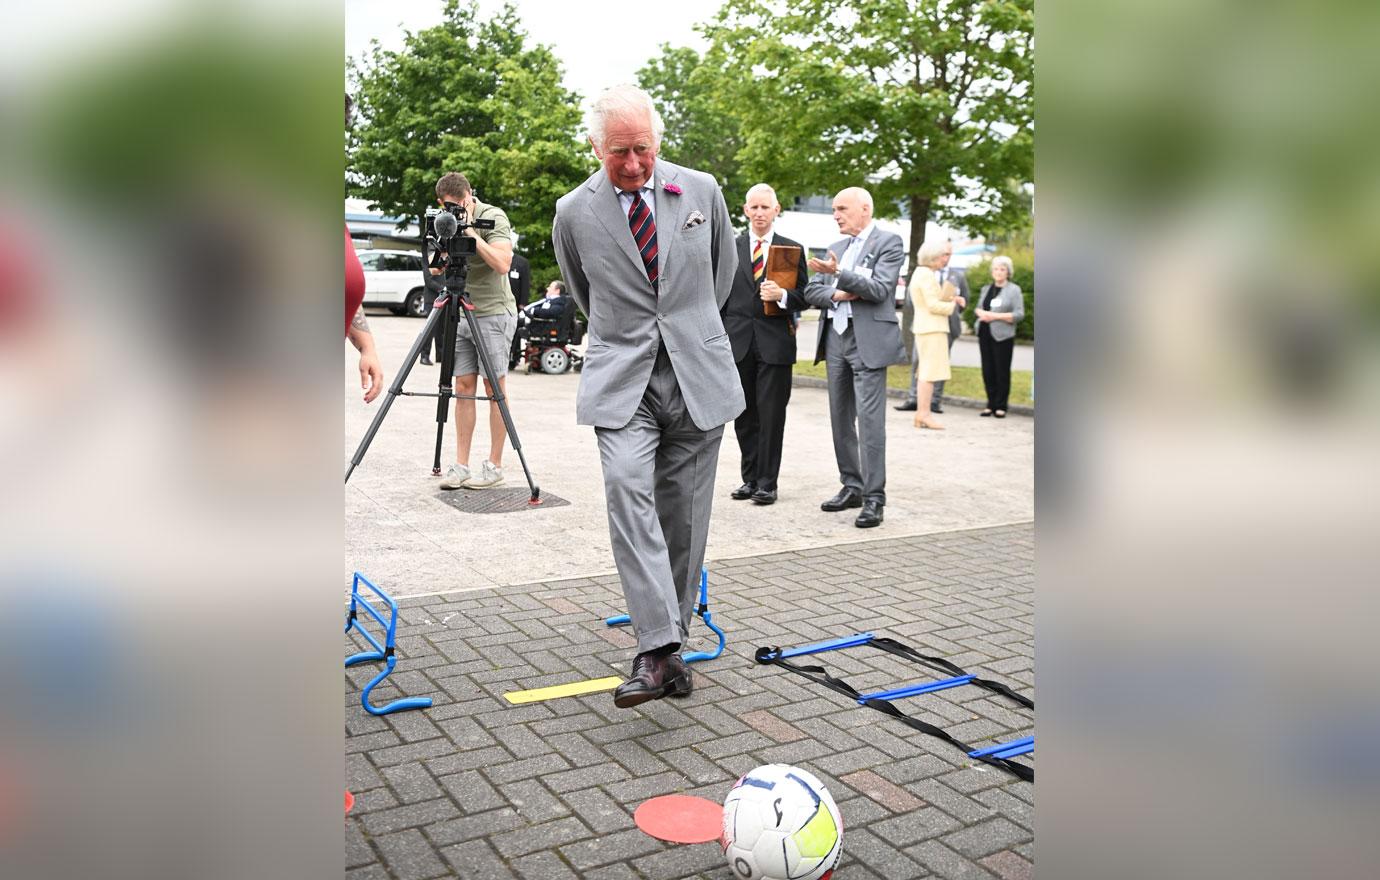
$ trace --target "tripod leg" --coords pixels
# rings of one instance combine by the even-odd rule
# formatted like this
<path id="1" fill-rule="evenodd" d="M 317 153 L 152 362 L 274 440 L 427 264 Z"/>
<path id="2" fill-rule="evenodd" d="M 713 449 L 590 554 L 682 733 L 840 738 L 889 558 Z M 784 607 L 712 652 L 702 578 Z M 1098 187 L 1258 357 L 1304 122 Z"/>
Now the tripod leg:
<path id="1" fill-rule="evenodd" d="M 498 405 L 510 441 L 519 458 L 531 493 L 528 504 L 535 505 L 540 503 L 540 489 L 534 482 L 523 453 L 516 429 L 511 417 L 502 388 L 494 377 L 494 371 L 471 308 L 463 308 L 472 338 L 476 341 L 475 345 L 484 379 L 488 382 L 494 394 L 489 399 Z"/>
<path id="2" fill-rule="evenodd" d="M 401 393 L 404 384 L 424 345 L 429 345 L 430 334 L 437 321 L 441 319 L 442 310 L 434 308 L 425 325 L 404 360 L 376 414 L 351 460 L 345 476 L 346 483 L 362 459 L 397 396 Z"/>
<path id="3" fill-rule="evenodd" d="M 444 313 L 441 334 L 442 349 L 439 359 L 438 399 L 436 418 L 437 425 L 432 475 L 441 476 L 441 454 L 450 401 L 453 397 L 453 373 L 458 320 L 459 297 L 447 291 L 444 307 L 436 310 Z"/>

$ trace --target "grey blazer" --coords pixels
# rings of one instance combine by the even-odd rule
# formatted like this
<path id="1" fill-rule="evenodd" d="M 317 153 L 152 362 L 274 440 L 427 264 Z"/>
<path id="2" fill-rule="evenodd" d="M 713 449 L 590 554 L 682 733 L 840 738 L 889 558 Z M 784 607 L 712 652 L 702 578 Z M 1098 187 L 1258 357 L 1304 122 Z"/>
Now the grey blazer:
<path id="1" fill-rule="evenodd" d="M 851 303 L 855 339 L 863 364 L 870 370 L 907 362 L 894 303 L 895 290 L 905 252 L 900 236 L 874 228 L 862 247 L 855 267 L 872 269 L 870 277 L 851 271 L 842 270 L 834 274 L 818 273 L 812 277 L 802 294 L 809 304 L 822 310 L 819 326 L 815 364 L 824 359 L 827 340 L 832 331 L 831 320 L 832 296 L 837 288 L 860 296 Z M 840 263 L 850 240 L 845 238 L 829 247 L 829 251 Z"/>
<path id="2" fill-rule="evenodd" d="M 659 292 L 653 290 L 614 187 L 602 168 L 558 201 L 552 238 L 563 281 L 588 321 L 588 341 L 576 404 L 577 424 L 619 429 L 630 422 L 649 383 L 659 344 L 665 346 L 691 420 L 703 431 L 733 420 L 745 407 L 740 379 L 719 311 L 728 298 L 737 262 L 734 233 L 720 188 L 712 176 L 657 159 L 652 179 L 658 254 Z M 696 213 L 700 222 L 687 225 Z"/>
<path id="3" fill-rule="evenodd" d="M 1003 287 L 1001 292 L 993 301 L 988 310 L 994 312 L 1010 313 L 1014 314 L 1013 323 L 1002 321 L 993 321 L 988 324 L 993 341 L 1005 341 L 1013 338 L 1016 334 L 1016 325 L 1024 318 L 1024 307 L 1022 288 L 1009 280 Z M 989 283 L 984 285 L 977 301 L 977 308 L 983 308 L 982 303 L 993 284 Z"/>
<path id="4" fill-rule="evenodd" d="M 965 272 L 961 270 L 945 268 L 944 280 L 955 285 L 958 290 L 958 295 L 964 298 L 965 303 L 971 302 L 968 283 Z M 956 308 L 949 318 L 949 335 L 951 342 L 962 334 L 962 315 L 964 309 Z"/>

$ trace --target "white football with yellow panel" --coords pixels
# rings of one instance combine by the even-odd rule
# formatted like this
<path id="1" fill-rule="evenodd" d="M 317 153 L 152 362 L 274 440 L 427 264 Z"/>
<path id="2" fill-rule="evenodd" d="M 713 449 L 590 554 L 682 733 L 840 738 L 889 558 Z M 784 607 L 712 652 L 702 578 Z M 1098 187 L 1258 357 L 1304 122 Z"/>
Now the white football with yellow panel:
<path id="1" fill-rule="evenodd" d="M 756 768 L 739 779 L 725 800 L 722 845 L 730 868 L 739 880 L 828 880 L 841 855 L 842 823 L 837 806 L 825 787 L 813 774 L 799 768 L 782 764 L 771 764 Z"/>

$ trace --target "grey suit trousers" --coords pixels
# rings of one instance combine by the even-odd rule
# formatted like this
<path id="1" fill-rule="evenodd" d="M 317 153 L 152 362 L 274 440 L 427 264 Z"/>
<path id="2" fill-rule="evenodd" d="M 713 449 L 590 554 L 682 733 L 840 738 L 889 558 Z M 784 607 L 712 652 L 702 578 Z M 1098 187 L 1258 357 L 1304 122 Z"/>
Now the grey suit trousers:
<path id="1" fill-rule="evenodd" d="M 886 470 L 885 466 L 886 368 L 869 369 L 863 364 L 857 346 L 851 321 L 842 335 L 835 334 L 830 323 L 822 323 L 820 332 L 829 334 L 825 353 L 832 437 L 841 483 L 862 494 L 864 499 L 885 504 Z"/>
<path id="2" fill-rule="evenodd" d="M 715 478 L 723 425 L 704 432 L 691 420 L 663 344 L 647 388 L 630 422 L 621 428 L 595 428 L 601 457 L 613 554 L 624 593 L 627 610 L 637 636 L 639 653 L 686 641 L 705 554 Z"/>

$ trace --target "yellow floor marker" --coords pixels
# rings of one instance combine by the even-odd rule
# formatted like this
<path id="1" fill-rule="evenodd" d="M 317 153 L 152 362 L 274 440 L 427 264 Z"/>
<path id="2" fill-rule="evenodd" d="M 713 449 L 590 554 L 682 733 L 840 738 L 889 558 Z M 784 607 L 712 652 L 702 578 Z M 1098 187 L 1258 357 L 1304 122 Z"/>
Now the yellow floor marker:
<path id="1" fill-rule="evenodd" d="M 587 680 L 529 690 L 505 693 L 504 698 L 511 704 L 517 705 L 564 697 L 584 695 L 614 689 L 624 681 L 621 677 L 614 676 L 604 678 Z"/>

